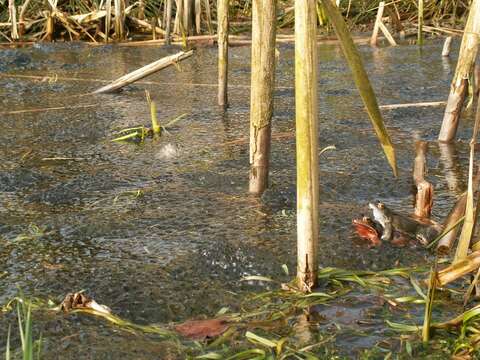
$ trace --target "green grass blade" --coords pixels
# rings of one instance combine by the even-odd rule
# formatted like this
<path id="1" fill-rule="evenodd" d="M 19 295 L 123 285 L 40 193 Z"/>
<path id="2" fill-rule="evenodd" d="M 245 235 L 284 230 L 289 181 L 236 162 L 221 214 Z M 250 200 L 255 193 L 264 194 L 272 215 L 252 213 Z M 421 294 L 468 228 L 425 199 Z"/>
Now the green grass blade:
<path id="1" fill-rule="evenodd" d="M 438 258 L 435 258 L 434 266 L 431 271 L 429 283 L 429 287 L 425 304 L 425 308 L 424 321 L 422 331 L 422 339 L 424 343 L 428 342 L 430 337 L 431 319 L 432 311 L 434 300 L 435 291 L 436 287 L 437 271 Z"/>
<path id="2" fill-rule="evenodd" d="M 146 98 L 150 109 L 151 118 L 152 130 L 154 135 L 160 135 L 162 130 L 160 125 L 159 124 L 157 116 L 157 110 L 156 103 L 151 99 L 150 94 L 147 89 L 145 91 Z"/>
<path id="3" fill-rule="evenodd" d="M 27 308 L 27 313 L 25 321 L 25 340 L 23 352 L 23 360 L 33 360 L 33 345 L 32 326 L 31 311 L 31 307 L 29 304 Z"/>
<path id="4" fill-rule="evenodd" d="M 136 138 L 140 136 L 141 136 L 141 134 L 137 132 L 136 132 L 129 134 L 116 138 L 110 141 L 115 142 L 117 142 L 124 141 Z"/>
<path id="5" fill-rule="evenodd" d="M 17 313 L 19 329 L 20 337 L 22 348 L 23 350 L 25 347 L 25 337 L 23 328 L 23 324 L 21 311 L 21 307 L 20 303 L 17 303 Z"/>
<path id="6" fill-rule="evenodd" d="M 264 338 L 249 331 L 247 331 L 245 335 L 247 339 L 248 339 L 256 343 L 259 343 L 267 347 L 272 348 L 276 348 L 277 346 L 277 342 Z"/>
<path id="7" fill-rule="evenodd" d="M 165 129 L 166 128 L 173 126 L 175 123 L 184 118 L 189 114 L 187 113 L 183 113 L 185 114 L 182 114 L 173 119 L 165 125 Z"/>
<path id="8" fill-rule="evenodd" d="M 253 349 L 249 350 L 243 351 L 227 358 L 224 360 L 243 360 L 248 359 L 252 360 L 257 359 L 264 359 L 266 355 L 265 351 L 260 349 Z"/>
<path id="9" fill-rule="evenodd" d="M 421 329 L 422 328 L 416 325 L 412 325 L 397 323 L 386 320 L 386 322 L 390 328 L 391 328 L 394 330 L 404 332 L 419 332 Z"/>

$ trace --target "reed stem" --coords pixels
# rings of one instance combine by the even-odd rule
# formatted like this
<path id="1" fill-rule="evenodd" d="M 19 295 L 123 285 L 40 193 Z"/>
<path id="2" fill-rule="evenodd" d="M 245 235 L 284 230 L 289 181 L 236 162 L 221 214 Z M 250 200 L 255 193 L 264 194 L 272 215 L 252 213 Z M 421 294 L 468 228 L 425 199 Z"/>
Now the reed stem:
<path id="1" fill-rule="evenodd" d="M 316 35 L 317 29 L 315 0 L 295 0 L 295 101 L 296 123 L 297 173 L 297 284 L 302 291 L 308 292 L 317 285 L 318 265 L 317 251 L 319 226 L 318 219 L 319 184 L 318 180 L 317 107 L 317 56 Z"/>
<path id="2" fill-rule="evenodd" d="M 227 92 L 228 80 L 228 33 L 229 21 L 228 16 L 229 0 L 218 0 L 217 5 L 218 29 L 217 27 L 218 41 L 218 72 L 219 70 L 218 79 L 218 104 L 225 108 L 228 106 L 228 96 Z"/>
<path id="3" fill-rule="evenodd" d="M 249 191 L 253 194 L 260 196 L 268 186 L 268 178 L 271 135 L 271 122 L 273 111 L 273 96 L 275 81 L 275 49 L 276 27 L 276 0 L 254 0 L 252 4 L 252 38 L 251 79 L 250 135 L 250 176 Z"/>

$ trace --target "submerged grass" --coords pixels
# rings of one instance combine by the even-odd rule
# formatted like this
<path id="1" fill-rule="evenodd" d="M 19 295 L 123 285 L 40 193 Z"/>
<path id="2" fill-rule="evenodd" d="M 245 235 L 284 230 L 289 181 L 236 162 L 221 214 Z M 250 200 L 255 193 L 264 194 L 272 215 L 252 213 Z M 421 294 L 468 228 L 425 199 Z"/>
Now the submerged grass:
<path id="1" fill-rule="evenodd" d="M 224 334 L 212 341 L 192 342 L 181 338 L 172 326 L 152 325 L 138 325 L 114 315 L 96 311 L 91 309 L 75 309 L 74 313 L 84 313 L 100 317 L 125 331 L 138 334 L 151 334 L 160 340 L 169 340 L 177 344 L 178 348 L 190 358 L 207 359 L 286 359 L 292 358 L 305 359 L 336 358 L 338 351 L 334 345 L 336 334 L 321 329 L 321 322 L 317 319 L 320 308 L 332 306 L 349 295 L 353 298 L 360 294 L 374 293 L 380 297 L 387 298 L 385 292 L 396 284 L 399 277 L 404 284 L 417 269 L 395 269 L 377 272 L 365 271 L 349 271 L 330 267 L 319 270 L 319 278 L 321 286 L 310 294 L 294 291 L 293 285 L 285 284 L 282 289 L 279 282 L 269 278 L 260 276 L 253 276 L 243 279 L 249 282 L 276 283 L 278 287 L 274 290 L 250 294 L 244 298 L 236 312 L 230 312 L 228 308 L 222 308 L 217 315 L 228 321 L 229 329 Z M 33 309 L 56 309 L 50 304 L 38 301 L 34 303 Z M 395 295 L 388 295 L 388 302 L 394 303 Z M 4 309 L 11 309 L 13 303 L 9 303 Z M 303 335 L 307 340 L 300 341 Z"/>
<path id="2" fill-rule="evenodd" d="M 359 358 L 375 358 L 398 352 L 419 357 L 425 349 L 421 338 L 422 325 L 411 324 L 412 320 L 420 322 L 423 304 L 427 303 L 427 313 L 433 308 L 450 307 L 455 301 L 455 290 L 451 291 L 451 297 L 445 296 L 445 290 L 434 298 L 427 290 L 424 282 L 417 281 L 417 277 L 424 278 L 429 270 L 422 268 L 400 268 L 381 271 L 352 271 L 330 267 L 319 269 L 319 287 L 308 295 L 295 290 L 293 284 L 282 284 L 274 279 L 261 276 L 252 276 L 242 279 L 251 284 L 269 284 L 277 289 L 247 294 L 239 304 L 221 308 L 215 317 L 227 321 L 228 330 L 214 339 L 195 341 L 184 338 L 176 331 L 176 325 L 157 324 L 139 325 L 111 314 L 86 308 L 72 310 L 73 313 L 91 315 L 105 320 L 118 329 L 138 335 L 145 334 L 174 345 L 185 358 L 193 359 L 341 359 L 344 352 L 337 343 L 338 338 L 348 334 L 360 337 L 369 337 L 373 326 L 384 334 L 382 340 L 370 350 L 363 352 Z M 461 315 L 444 322 L 432 321 L 429 328 L 435 331 L 427 345 L 440 353 L 471 354 L 480 347 L 480 306 L 476 306 Z M 38 350 L 39 342 L 33 341 L 31 311 L 59 311 L 59 307 L 52 303 L 36 299 L 27 301 L 20 297 L 3 306 L 3 311 L 12 311 L 17 306 L 22 346 L 22 351 L 32 355 L 34 347 Z M 328 315 L 329 309 L 359 307 L 363 308 L 361 317 L 349 325 L 338 321 L 337 316 Z M 6 344 L 11 344 L 9 335 Z M 7 345 L 7 353 L 11 354 Z"/>

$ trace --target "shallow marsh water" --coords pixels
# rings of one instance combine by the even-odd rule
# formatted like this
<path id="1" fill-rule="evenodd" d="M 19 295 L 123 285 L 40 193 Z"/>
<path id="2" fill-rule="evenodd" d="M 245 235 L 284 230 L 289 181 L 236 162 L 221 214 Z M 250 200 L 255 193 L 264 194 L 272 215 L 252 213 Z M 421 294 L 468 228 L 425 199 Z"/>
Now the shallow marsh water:
<path id="1" fill-rule="evenodd" d="M 0 53 L 0 95 L 2 128 L 0 142 L 0 303 L 5 303 L 22 290 L 26 295 L 61 300 L 66 293 L 83 289 L 96 300 L 111 307 L 114 313 L 138 324 L 167 323 L 215 314 L 222 306 L 236 307 L 245 293 L 265 288 L 239 281 L 245 275 L 264 275 L 287 281 L 282 264 L 294 271 L 296 244 L 295 222 L 294 47 L 281 45 L 277 74 L 271 173 L 272 188 L 259 201 L 248 196 L 248 146 L 250 51 L 248 47 L 231 48 L 229 108 L 225 113 L 216 106 L 216 49 L 200 47 L 193 57 L 112 95 L 85 95 L 121 75 L 178 50 L 177 48 L 96 46 L 73 44 L 40 44 L 21 49 L 2 49 Z M 320 265 L 355 269 L 381 269 L 425 263 L 430 257 L 423 248 L 369 248 L 352 234 L 351 219 L 367 212 L 366 203 L 378 199 L 403 212 L 412 212 L 411 177 L 415 137 L 435 141 L 444 107 L 412 108 L 384 111 L 384 117 L 397 150 L 400 176 L 395 180 L 381 152 L 338 45 L 319 46 L 319 134 L 321 146 L 335 145 L 337 150 L 324 153 L 320 159 L 321 206 Z M 441 59 L 442 42 L 434 40 L 423 47 L 360 48 L 380 104 L 445 100 L 457 59 Z M 168 345 L 151 338 L 131 335 L 101 321 L 84 316 L 44 315 L 35 320 L 35 329 L 43 334 L 45 359 L 155 359 L 167 352 Z M 462 141 L 453 149 L 439 148 L 435 142 L 430 143 L 429 178 L 435 185 L 434 215 L 441 220 L 464 188 L 472 116 L 469 112 L 459 131 Z M 189 114 L 161 139 L 140 145 L 112 143 L 116 130 L 148 123 L 149 113 L 143 90 L 148 89 L 157 104 L 159 119 L 166 121 L 184 113 Z M 379 326 L 370 339 L 354 340 L 347 334 L 336 341 L 342 353 L 352 357 L 386 337 Z M 13 318 L 0 314 L 0 345 L 6 338 L 6 326 Z M 348 302 L 324 315 L 334 322 Z M 42 108 L 67 106 L 66 110 L 34 111 Z M 355 305 L 347 313 L 354 317 L 362 306 Z"/>

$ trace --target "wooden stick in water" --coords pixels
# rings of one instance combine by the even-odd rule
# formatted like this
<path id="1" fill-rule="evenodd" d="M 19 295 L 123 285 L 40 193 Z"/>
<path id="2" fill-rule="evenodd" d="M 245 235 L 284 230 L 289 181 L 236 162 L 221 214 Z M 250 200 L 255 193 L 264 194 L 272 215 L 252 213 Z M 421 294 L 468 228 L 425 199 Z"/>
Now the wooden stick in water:
<path id="1" fill-rule="evenodd" d="M 97 94 L 116 91 L 117 90 L 134 82 L 154 73 L 164 68 L 176 63 L 189 57 L 193 54 L 193 50 L 186 52 L 180 52 L 174 55 L 170 55 L 134 71 L 119 78 L 110 84 L 103 87 L 93 92 L 93 94 Z"/>

